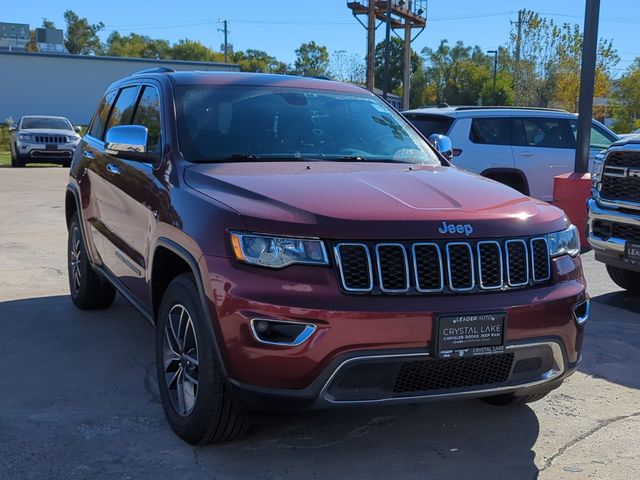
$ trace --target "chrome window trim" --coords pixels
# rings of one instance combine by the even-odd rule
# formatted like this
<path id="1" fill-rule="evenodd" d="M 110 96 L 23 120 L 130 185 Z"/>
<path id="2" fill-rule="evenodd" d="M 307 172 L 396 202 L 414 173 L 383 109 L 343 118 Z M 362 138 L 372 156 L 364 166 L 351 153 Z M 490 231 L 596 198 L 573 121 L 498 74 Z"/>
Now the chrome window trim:
<path id="1" fill-rule="evenodd" d="M 444 289 L 444 269 L 442 253 L 439 245 L 433 242 L 418 242 L 412 244 L 411 250 L 415 281 L 415 287 L 417 292 L 424 293 L 433 293 L 442 292 Z M 434 246 L 437 253 L 440 271 L 440 287 L 437 289 L 422 289 L 420 286 L 417 262 L 416 248 L 421 246 Z"/>
<path id="2" fill-rule="evenodd" d="M 551 278 L 551 257 L 548 240 L 544 237 L 535 237 L 530 239 L 530 246 L 531 274 L 532 278 L 535 283 L 539 283 L 547 281 Z M 541 240 L 545 243 L 547 254 L 547 276 L 544 278 L 537 278 L 535 268 L 535 264 L 533 242 Z"/>
<path id="3" fill-rule="evenodd" d="M 261 344 L 274 345 L 281 347 L 291 347 L 298 346 L 305 342 L 314 334 L 317 329 L 317 325 L 305 322 L 297 322 L 264 318 L 251 318 L 250 323 L 250 329 L 255 340 Z M 305 327 L 301 333 L 295 338 L 293 342 L 274 342 L 261 339 L 258 335 L 254 323 L 258 321 L 264 321 L 269 322 L 290 324 L 299 325 L 304 325 Z"/>
<path id="4" fill-rule="evenodd" d="M 502 248 L 499 242 L 491 240 L 492 241 L 478 241 L 476 245 L 477 255 L 478 271 L 478 275 L 480 288 L 487 290 L 501 289 L 504 285 L 504 276 L 503 255 Z M 496 286 L 484 286 L 482 278 L 482 264 L 480 252 L 480 247 L 485 244 L 493 244 L 497 246 L 499 254 L 500 278 L 500 284 Z"/>
<path id="5" fill-rule="evenodd" d="M 374 355 L 353 357 L 342 362 L 333 372 L 323 387 L 319 395 L 320 403 L 325 402 L 331 405 L 382 404 L 431 398 L 450 399 L 461 397 L 470 397 L 481 394 L 498 394 L 544 384 L 563 375 L 565 371 L 565 361 L 562 349 L 557 342 L 550 341 L 548 342 L 539 342 L 511 345 L 506 345 L 506 352 L 511 352 L 533 347 L 546 346 L 551 349 L 553 361 L 552 368 L 542 374 L 535 380 L 519 384 L 484 389 L 480 388 L 461 392 L 391 397 L 375 399 L 355 400 L 335 400 L 328 392 L 331 384 L 341 369 L 353 362 L 389 358 L 413 358 L 417 360 L 434 357 L 428 353 Z"/>
<path id="6" fill-rule="evenodd" d="M 377 270 L 378 275 L 379 287 L 382 292 L 389 293 L 405 293 L 409 291 L 410 287 L 410 276 L 409 265 L 406 248 L 403 244 L 397 243 L 377 243 L 374 248 L 375 249 Z M 405 272 L 405 283 L 406 287 L 402 289 L 388 289 L 384 287 L 380 259 L 380 255 L 379 251 L 380 247 L 399 247 L 401 250 L 404 258 Z"/>
<path id="7" fill-rule="evenodd" d="M 529 284 L 530 275 L 529 262 L 529 255 L 526 241 L 522 239 L 510 239 L 505 241 L 505 254 L 507 274 L 507 282 L 510 287 L 519 287 L 524 286 Z M 509 251 L 508 246 L 512 243 L 519 243 L 523 244 L 525 251 L 524 253 L 526 274 L 525 275 L 526 279 L 525 282 L 515 283 L 511 282 L 511 270 L 509 266 Z"/>
<path id="8" fill-rule="evenodd" d="M 371 255 L 370 254 L 369 249 L 366 244 L 357 242 L 343 242 L 336 244 L 333 248 L 334 254 L 341 278 L 342 286 L 346 291 L 353 292 L 369 292 L 373 290 L 373 276 Z M 340 248 L 343 246 L 356 246 L 364 248 L 368 262 L 369 282 L 369 288 L 364 289 L 347 287 L 344 275 L 341 257 Z"/>
<path id="9" fill-rule="evenodd" d="M 469 242 L 450 242 L 445 245 L 447 259 L 447 263 L 448 285 L 452 292 L 465 292 L 474 290 L 475 286 L 475 271 L 473 250 Z M 461 245 L 467 248 L 469 252 L 470 259 L 471 275 L 471 286 L 466 288 L 457 288 L 453 287 L 452 283 L 451 272 L 450 247 L 458 245 Z"/>

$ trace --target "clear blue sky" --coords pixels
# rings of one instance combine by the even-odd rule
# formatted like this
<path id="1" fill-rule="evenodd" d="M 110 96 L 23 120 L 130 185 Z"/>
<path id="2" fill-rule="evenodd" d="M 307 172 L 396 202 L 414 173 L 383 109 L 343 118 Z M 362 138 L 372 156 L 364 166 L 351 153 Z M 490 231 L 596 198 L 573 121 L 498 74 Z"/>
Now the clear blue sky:
<path id="1" fill-rule="evenodd" d="M 64 24 L 62 14 L 65 9 L 70 9 L 93 22 L 103 21 L 106 26 L 103 39 L 114 29 L 124 33 L 134 32 L 175 41 L 184 38 L 198 40 L 211 47 L 218 49 L 222 41 L 219 20 L 229 20 L 229 39 L 236 49 L 254 48 L 264 50 L 286 62 L 293 62 L 295 49 L 303 42 L 313 40 L 328 47 L 332 51 L 341 49 L 364 55 L 366 42 L 364 29 L 353 17 L 346 5 L 346 0 L 270 0 L 175 0 L 137 1 L 111 0 L 103 2 L 92 2 L 84 0 L 21 0 L 4 3 L 0 16 L 0 21 L 31 24 L 32 28 L 40 25 L 44 16 L 60 27 Z M 452 43 L 458 40 L 487 49 L 492 49 L 507 42 L 510 29 L 510 20 L 516 20 L 518 8 L 527 8 L 543 13 L 559 22 L 583 23 L 585 0 L 521 0 L 517 1 L 433 0 L 428 3 L 427 28 L 414 43 L 413 50 L 420 51 L 424 46 L 435 47 L 444 37 Z M 601 0 L 600 36 L 612 39 L 622 59 L 616 77 L 640 52 L 637 31 L 640 27 L 640 11 L 637 0 Z M 380 41 L 384 34 L 384 27 L 379 27 L 377 34 Z"/>

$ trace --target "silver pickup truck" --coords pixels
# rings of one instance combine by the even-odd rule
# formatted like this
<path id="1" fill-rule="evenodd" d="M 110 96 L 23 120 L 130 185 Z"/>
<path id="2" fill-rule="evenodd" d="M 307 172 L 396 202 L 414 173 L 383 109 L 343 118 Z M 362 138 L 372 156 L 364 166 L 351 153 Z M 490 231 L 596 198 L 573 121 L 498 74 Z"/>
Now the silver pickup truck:
<path id="1" fill-rule="evenodd" d="M 22 167 L 29 163 L 60 163 L 64 166 L 69 166 L 76 148 L 80 140 L 79 127 L 74 127 L 67 118 L 54 116 L 23 116 L 18 123 L 12 129 L 11 154 L 11 167 Z"/>
<path id="2" fill-rule="evenodd" d="M 592 196 L 588 201 L 588 240 L 595 253 L 595 259 L 606 264 L 607 270 L 612 280 L 623 289 L 640 293 L 640 138 L 628 138 L 611 145 L 605 153 L 599 155 L 594 166 Z"/>

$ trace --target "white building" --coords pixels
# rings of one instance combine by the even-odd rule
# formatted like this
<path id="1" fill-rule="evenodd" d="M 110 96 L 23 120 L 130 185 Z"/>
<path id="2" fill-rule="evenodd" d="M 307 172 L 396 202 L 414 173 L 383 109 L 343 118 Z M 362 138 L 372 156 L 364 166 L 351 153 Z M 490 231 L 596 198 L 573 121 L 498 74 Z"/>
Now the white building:
<path id="1" fill-rule="evenodd" d="M 209 62 L 175 61 L 61 54 L 0 51 L 0 123 L 10 116 L 17 121 L 21 116 L 30 114 L 59 115 L 69 118 L 73 124 L 85 125 L 89 122 L 105 89 L 113 82 L 134 72 L 147 68 L 166 66 L 178 70 L 210 70 L 239 71 L 238 65 Z"/>

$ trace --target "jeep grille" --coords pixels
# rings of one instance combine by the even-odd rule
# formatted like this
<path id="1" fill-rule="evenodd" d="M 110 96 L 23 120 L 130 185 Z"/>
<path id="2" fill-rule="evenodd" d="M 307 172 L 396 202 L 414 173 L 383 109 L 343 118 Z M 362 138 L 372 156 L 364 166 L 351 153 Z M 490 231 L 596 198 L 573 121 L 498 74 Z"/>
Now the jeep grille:
<path id="1" fill-rule="evenodd" d="M 544 237 L 526 239 L 486 240 L 439 242 L 380 242 L 352 242 L 336 243 L 333 247 L 334 255 L 342 289 L 347 293 L 360 293 L 381 295 L 400 294 L 414 294 L 457 293 L 513 289 L 545 284 L 551 280 L 551 267 L 548 244 Z"/>

